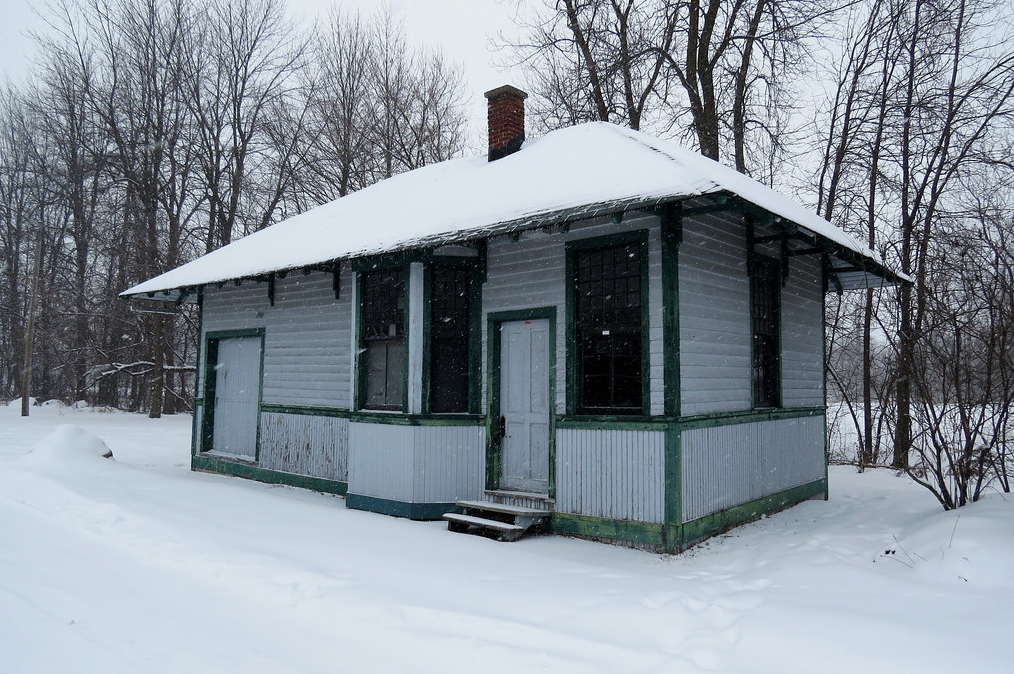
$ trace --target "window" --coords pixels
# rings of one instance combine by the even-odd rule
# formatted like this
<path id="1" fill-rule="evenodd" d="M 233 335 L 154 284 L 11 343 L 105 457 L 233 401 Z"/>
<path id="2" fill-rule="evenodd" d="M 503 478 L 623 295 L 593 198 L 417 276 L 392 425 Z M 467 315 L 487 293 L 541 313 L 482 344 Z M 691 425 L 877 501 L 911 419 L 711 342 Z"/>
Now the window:
<path id="1" fill-rule="evenodd" d="M 430 324 L 429 331 L 430 344 L 429 371 L 430 393 L 429 403 L 430 411 L 438 413 L 467 412 L 469 408 L 469 341 L 470 301 L 472 268 L 463 266 L 436 265 L 431 268 Z"/>
<path id="2" fill-rule="evenodd" d="M 360 373 L 363 397 L 362 407 L 370 409 L 402 410 L 404 406 L 405 356 L 405 282 L 403 269 L 363 272 L 361 283 L 362 300 Z"/>
<path id="3" fill-rule="evenodd" d="M 761 260 L 755 260 L 752 265 L 751 286 L 751 296 L 753 332 L 753 352 L 752 375 L 754 408 L 770 408 L 779 406 L 779 377 L 780 373 L 779 342 L 779 317 L 780 271 L 778 266 Z"/>
<path id="4" fill-rule="evenodd" d="M 643 410 L 642 347 L 641 245 L 638 241 L 611 247 L 574 251 L 574 307 L 576 350 L 576 406 L 578 414 L 641 414 Z"/>

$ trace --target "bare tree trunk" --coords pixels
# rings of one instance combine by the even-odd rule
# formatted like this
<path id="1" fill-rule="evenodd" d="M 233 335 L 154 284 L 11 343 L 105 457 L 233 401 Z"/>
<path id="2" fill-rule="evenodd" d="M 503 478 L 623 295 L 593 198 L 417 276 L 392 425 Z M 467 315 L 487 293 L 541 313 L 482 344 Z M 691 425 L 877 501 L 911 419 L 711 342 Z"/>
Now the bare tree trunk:
<path id="1" fill-rule="evenodd" d="M 24 334 L 24 347 L 22 371 L 22 396 L 21 415 L 25 417 L 29 416 L 30 400 L 32 385 L 32 376 L 34 345 L 35 315 L 38 296 L 42 243 L 42 222 L 40 217 L 39 228 L 39 235 L 36 242 L 30 279 L 29 302 L 27 310 L 26 323 Z"/>

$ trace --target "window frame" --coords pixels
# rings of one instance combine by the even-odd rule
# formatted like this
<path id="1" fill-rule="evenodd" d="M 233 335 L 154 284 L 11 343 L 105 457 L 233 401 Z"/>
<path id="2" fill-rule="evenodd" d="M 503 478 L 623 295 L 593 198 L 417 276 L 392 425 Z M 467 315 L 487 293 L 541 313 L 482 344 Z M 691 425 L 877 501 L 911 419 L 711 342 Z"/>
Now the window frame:
<path id="1" fill-rule="evenodd" d="M 356 356 L 355 363 L 357 382 L 356 388 L 357 398 L 355 406 L 356 410 L 390 412 L 406 412 L 408 408 L 408 379 L 410 307 L 410 275 L 408 266 L 402 263 L 357 270 L 356 283 L 357 318 L 356 323 Z M 401 296 L 403 305 L 401 318 L 402 328 L 400 339 L 402 345 L 400 369 L 401 385 L 401 404 L 387 404 L 376 406 L 370 404 L 367 395 L 369 369 L 369 362 L 367 353 L 368 341 L 393 341 L 389 339 L 371 339 L 366 336 L 364 306 L 367 277 L 376 274 L 400 273 L 402 289 Z M 389 376 L 391 370 L 385 369 Z"/>
<path id="2" fill-rule="evenodd" d="M 567 380 L 566 408 L 568 415 L 625 419 L 644 417 L 650 415 L 651 393 L 650 360 L 650 302 L 648 274 L 649 266 L 649 232 L 646 228 L 626 232 L 569 241 L 566 246 Z M 583 404 L 580 371 L 580 345 L 579 340 L 577 288 L 577 255 L 582 252 L 609 249 L 632 245 L 638 246 L 639 264 L 639 336 L 641 379 L 640 398 L 640 408 L 635 410 L 615 409 L 590 412 Z"/>
<path id="3" fill-rule="evenodd" d="M 422 382 L 422 410 L 424 414 L 443 415 L 480 414 L 481 400 L 480 362 L 481 358 L 481 280 L 479 259 L 471 257 L 441 256 L 433 255 L 424 267 L 423 355 Z M 432 327 L 435 284 L 434 273 L 437 267 L 464 269 L 468 275 L 468 294 L 466 352 L 467 372 L 466 404 L 464 409 L 449 411 L 434 411 L 434 380 L 432 367 L 434 362 L 434 341 Z"/>
<path id="4" fill-rule="evenodd" d="M 751 408 L 759 410 L 778 409 L 782 407 L 782 264 L 779 260 L 757 253 L 752 253 L 748 262 L 749 282 L 749 307 L 751 362 L 750 374 L 751 384 Z M 757 326 L 758 296 L 761 270 L 770 275 L 767 279 L 771 286 L 770 308 L 773 314 L 771 334 L 765 336 L 773 338 L 764 350 L 770 355 L 763 363 L 758 360 L 764 356 L 758 350 L 759 346 Z M 762 367 L 767 370 L 764 377 L 758 377 L 758 370 Z M 758 390 L 760 386 L 771 390 Z"/>

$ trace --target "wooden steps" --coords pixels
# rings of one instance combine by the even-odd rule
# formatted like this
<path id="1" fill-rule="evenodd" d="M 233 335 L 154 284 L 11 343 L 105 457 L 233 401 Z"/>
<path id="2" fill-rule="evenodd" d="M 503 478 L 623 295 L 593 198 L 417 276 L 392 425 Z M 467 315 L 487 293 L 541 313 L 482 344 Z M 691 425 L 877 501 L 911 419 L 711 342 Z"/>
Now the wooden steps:
<path id="1" fill-rule="evenodd" d="M 491 500 L 475 501 L 460 501 L 455 504 L 463 510 L 462 514 L 450 513 L 443 514 L 443 519 L 447 521 L 449 531 L 479 535 L 503 541 L 515 541 L 527 533 L 540 530 L 546 525 L 552 514 L 552 502 L 547 499 L 536 499 L 537 503 L 533 505 L 518 505 Z M 487 492 L 487 498 L 496 498 L 495 492 Z"/>

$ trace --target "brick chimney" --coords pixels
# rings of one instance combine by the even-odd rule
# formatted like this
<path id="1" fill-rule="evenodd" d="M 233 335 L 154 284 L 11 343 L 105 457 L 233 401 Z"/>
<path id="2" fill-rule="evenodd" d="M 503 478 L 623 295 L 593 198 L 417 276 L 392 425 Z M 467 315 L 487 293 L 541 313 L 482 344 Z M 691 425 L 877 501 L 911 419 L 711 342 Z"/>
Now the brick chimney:
<path id="1" fill-rule="evenodd" d="M 524 100 L 528 97 L 527 93 L 508 84 L 489 91 L 484 94 L 488 101 L 488 125 L 489 145 L 488 160 L 493 161 L 511 154 L 520 148 L 525 138 Z"/>

